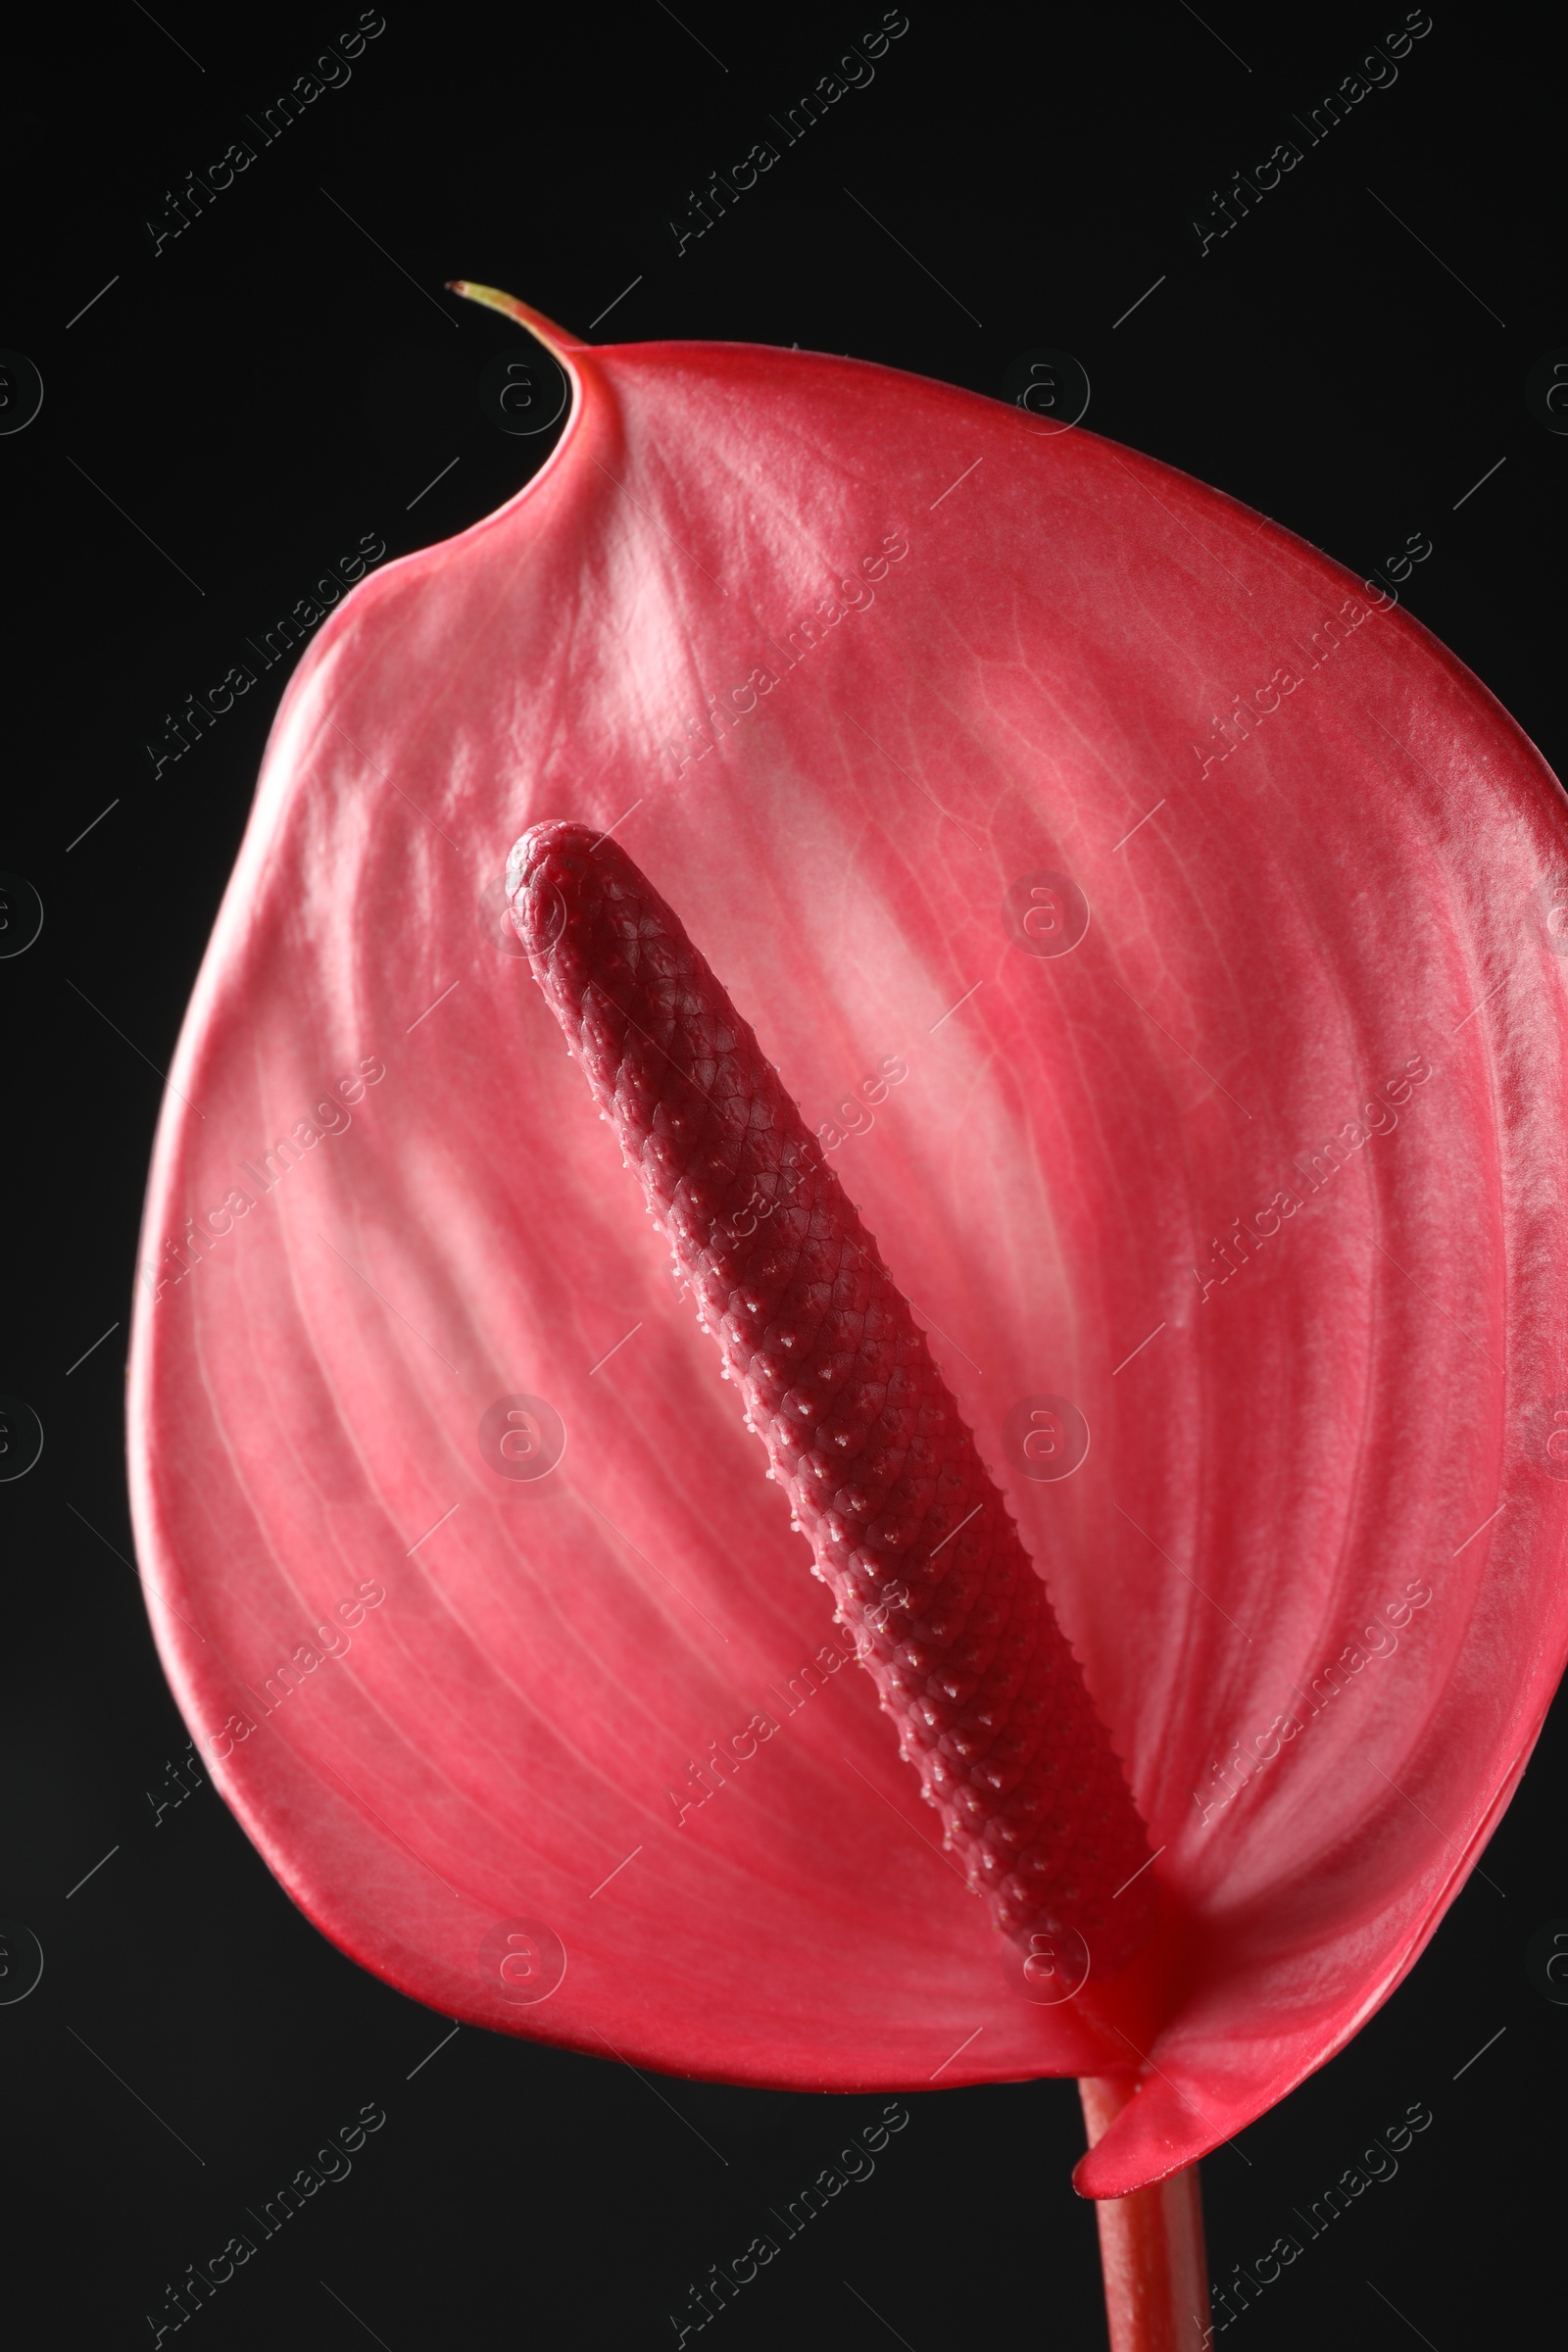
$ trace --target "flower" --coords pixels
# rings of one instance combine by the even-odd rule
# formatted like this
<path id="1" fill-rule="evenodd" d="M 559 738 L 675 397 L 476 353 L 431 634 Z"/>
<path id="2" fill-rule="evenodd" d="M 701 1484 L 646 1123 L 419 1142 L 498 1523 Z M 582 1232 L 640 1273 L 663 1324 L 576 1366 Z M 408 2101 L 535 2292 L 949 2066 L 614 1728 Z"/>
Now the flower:
<path id="1" fill-rule="evenodd" d="M 291 1896 L 346 1952 L 445 2014 L 682 2073 L 823 2090 L 1129 2072 L 1139 2085 L 1078 2169 L 1085 2193 L 1112 2197 L 1168 2174 L 1243 2128 L 1341 2047 L 1409 1969 L 1478 1857 L 1527 1759 L 1568 1649 L 1560 1283 L 1565 1215 L 1562 803 L 1539 756 L 1471 675 L 1373 584 L 1155 462 L 954 390 L 859 364 L 734 346 L 586 347 L 504 301 L 558 353 L 576 395 L 566 433 L 540 474 L 498 514 L 366 580 L 329 618 L 291 682 L 173 1068 L 152 1167 L 132 1359 L 131 1472 L 137 1539 L 166 1670 L 227 1800 Z M 1162 1902 L 1186 1924 L 1113 1978 L 1025 1983 L 934 1828 L 807 1554 L 507 926 L 506 854 L 527 826 L 559 818 L 615 833 L 686 925 L 846 1182 L 1012 1510 L 1138 1803 Z"/>

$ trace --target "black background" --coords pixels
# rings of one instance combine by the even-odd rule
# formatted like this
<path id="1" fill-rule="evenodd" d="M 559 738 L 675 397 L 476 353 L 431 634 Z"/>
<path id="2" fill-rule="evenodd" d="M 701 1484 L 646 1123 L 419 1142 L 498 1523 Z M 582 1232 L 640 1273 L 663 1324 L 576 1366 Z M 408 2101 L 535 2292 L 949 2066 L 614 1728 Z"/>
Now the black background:
<path id="1" fill-rule="evenodd" d="M 210 1787 L 154 1819 L 187 1739 L 156 1662 L 129 1558 L 120 1402 L 137 1222 L 160 1082 L 243 825 L 280 672 L 156 780 L 145 745 L 368 530 L 398 554 L 460 530 L 509 496 L 550 444 L 506 437 L 480 413 L 476 378 L 516 331 L 441 290 L 459 275 L 503 286 L 596 338 L 728 338 L 852 354 L 999 396 L 1009 363 L 1040 345 L 1077 354 L 1094 386 L 1088 425 L 1235 494 L 1363 572 L 1422 532 L 1434 545 L 1403 596 L 1564 769 L 1560 667 L 1567 443 L 1530 414 L 1525 375 L 1568 337 L 1562 307 L 1561 60 L 1533 9 L 1444 7 L 1400 66 L 1234 233 L 1200 256 L 1188 220 L 1403 20 L 1403 9 L 1031 11 L 911 0 L 909 30 L 714 231 L 678 253 L 666 223 L 713 167 L 726 172 L 881 10 L 538 9 L 388 6 L 351 79 L 266 148 L 246 126 L 358 13 L 127 5 L 49 16 L 14 75 L 6 131 L 8 285 L 0 337 L 42 370 L 44 408 L 0 453 L 7 513 L 12 795 L 0 861 L 42 893 L 43 934 L 0 974 L 7 1046 L 7 1287 L 0 1387 L 33 1404 L 48 1434 L 39 1467 L 0 1493 L 7 1554 L 3 1913 L 42 1940 L 43 1981 L 1 2014 L 11 2295 L 30 2345 L 147 2343 L 165 2292 L 368 2100 L 388 2118 L 353 2165 L 189 2323 L 210 2346 L 658 2345 L 710 2264 L 729 2261 L 882 2104 L 687 2085 L 466 2030 L 456 2034 L 339 1956 L 290 1906 Z M 1414 1976 L 1344 2055 L 1202 2168 L 1214 2276 L 1250 2261 L 1413 2100 L 1435 2115 L 1389 2183 L 1372 2188 L 1238 2324 L 1240 2342 L 1285 2346 L 1533 2341 L 1561 2206 L 1564 2008 L 1531 1988 L 1525 1944 L 1568 1905 L 1562 1832 L 1568 1719 L 1560 1704 L 1508 1816 Z M 911 2094 L 909 2129 L 714 2325 L 735 2347 L 1102 2343 L 1093 2218 L 1066 2180 L 1083 2133 L 1068 2082 Z M 156 256 L 145 220 L 240 136 L 257 162 Z"/>

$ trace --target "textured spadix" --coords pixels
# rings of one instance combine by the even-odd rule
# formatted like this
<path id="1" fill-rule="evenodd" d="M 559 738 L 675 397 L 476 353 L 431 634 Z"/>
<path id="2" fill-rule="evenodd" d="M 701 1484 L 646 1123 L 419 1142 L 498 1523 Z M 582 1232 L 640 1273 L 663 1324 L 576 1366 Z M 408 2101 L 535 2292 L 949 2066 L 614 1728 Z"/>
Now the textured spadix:
<path id="1" fill-rule="evenodd" d="M 678 2071 L 828 2089 L 1138 2069 L 1143 2084 L 1079 2169 L 1090 2194 L 1128 2190 L 1230 2136 L 1345 2042 L 1411 1964 L 1477 1856 L 1528 1755 L 1565 1652 L 1559 1426 L 1568 1196 L 1558 788 L 1486 690 L 1420 628 L 1288 533 L 1147 459 L 948 388 L 853 363 L 729 346 L 583 349 L 541 322 L 575 379 L 568 430 L 539 478 L 496 516 L 369 579 L 321 629 L 279 711 L 252 821 L 179 1048 L 152 1171 L 133 1357 L 131 1458 L 138 1541 L 170 1679 L 231 1804 L 291 1894 L 347 1951 L 444 2012 Z M 1182 1959 L 1050 2006 L 1023 1996 L 919 1795 L 724 1385 L 504 920 L 507 849 L 547 818 L 612 827 L 701 944 L 860 1208 L 1017 1520 L 1129 1777 L 1169 1899 L 1190 1923 Z M 1020 1432 L 1078 1430 L 1092 1442 L 1041 1462 Z M 363 1587 L 386 1595 L 326 1644 Z"/>
<path id="2" fill-rule="evenodd" d="M 863 1664 L 974 1890 L 988 1895 L 999 1927 L 1027 1950 L 1036 1934 L 1077 1937 L 1100 1974 L 1118 1976 L 1151 1938 L 1156 1905 L 1149 1848 L 1121 1770 L 1025 1550 L 902 1293 L 759 1043 L 675 915 L 615 842 L 562 823 L 533 828 L 509 859 L 509 902 L 540 985 L 671 1245 L 674 1276 L 692 1293 L 759 1437 Z"/>

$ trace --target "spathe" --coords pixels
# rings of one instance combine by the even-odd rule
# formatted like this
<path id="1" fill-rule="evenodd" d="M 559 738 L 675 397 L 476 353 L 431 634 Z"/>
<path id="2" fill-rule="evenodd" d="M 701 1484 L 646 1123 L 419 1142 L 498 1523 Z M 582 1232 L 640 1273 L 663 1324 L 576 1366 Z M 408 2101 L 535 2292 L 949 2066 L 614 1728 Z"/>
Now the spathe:
<path id="1" fill-rule="evenodd" d="M 322 628 L 279 710 L 250 827 L 182 1035 L 153 1162 L 132 1366 L 131 1463 L 137 1537 L 170 1680 L 230 1803 L 293 1897 L 347 1952 L 444 2013 L 679 2072 L 828 2089 L 1141 2070 L 1143 2086 L 1079 2168 L 1088 2194 L 1115 2195 L 1193 2161 L 1339 2049 L 1411 1965 L 1477 1857 L 1529 1754 L 1568 1643 L 1555 1427 L 1568 1143 L 1555 888 L 1564 870 L 1559 789 L 1528 743 L 1467 670 L 1388 601 L 1273 525 L 1150 460 L 942 386 L 853 363 L 723 345 L 584 349 L 525 312 L 575 376 L 574 414 L 548 466 L 500 514 L 368 579 Z M 690 928 L 809 1116 L 845 1134 L 838 1160 L 1010 1498 L 1129 1771 L 1167 1885 L 1201 1924 L 1188 1981 L 1038 2006 L 1005 1982 L 981 1911 L 926 1837 L 927 1818 L 780 1507 L 503 923 L 506 852 L 531 821 L 612 823 Z M 1029 1477 L 1009 1414 L 1044 1395 L 1071 1400 L 1093 1441 L 1070 1478 Z M 510 1398 L 559 1413 L 565 1450 L 541 1479 L 501 1475 Z M 519 1404 L 512 1451 L 558 1444 L 554 1424 Z"/>

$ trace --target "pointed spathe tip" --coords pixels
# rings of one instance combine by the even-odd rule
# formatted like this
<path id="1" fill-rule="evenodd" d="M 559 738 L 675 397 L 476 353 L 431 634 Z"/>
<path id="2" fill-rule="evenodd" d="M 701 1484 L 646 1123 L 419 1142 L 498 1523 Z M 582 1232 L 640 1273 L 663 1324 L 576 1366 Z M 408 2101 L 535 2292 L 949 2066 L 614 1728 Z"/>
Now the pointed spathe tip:
<path id="1" fill-rule="evenodd" d="M 567 351 L 589 348 L 583 339 L 554 322 L 544 315 L 502 290 L 466 280 L 446 281 L 448 289 L 465 299 L 494 310 L 508 317 L 533 334 L 559 359 Z"/>

